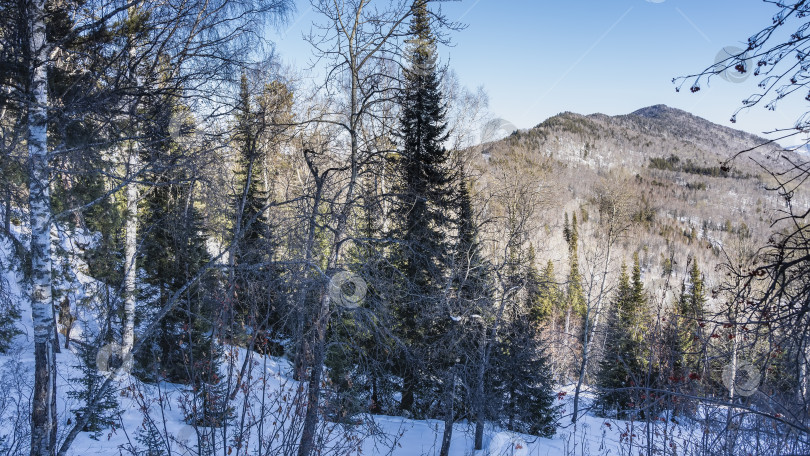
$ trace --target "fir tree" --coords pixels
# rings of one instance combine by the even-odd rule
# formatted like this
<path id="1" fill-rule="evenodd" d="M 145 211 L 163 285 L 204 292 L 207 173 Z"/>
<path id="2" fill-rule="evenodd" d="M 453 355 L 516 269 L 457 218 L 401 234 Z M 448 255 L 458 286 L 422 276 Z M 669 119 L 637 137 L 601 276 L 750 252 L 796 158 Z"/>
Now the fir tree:
<path id="1" fill-rule="evenodd" d="M 10 347 L 14 337 L 22 332 L 17 325 L 17 322 L 21 317 L 19 309 L 9 293 L 8 289 L 8 285 L 5 279 L 0 274 L 0 353 L 5 353 Z M 4 265 L 0 261 L 0 271 L 4 270 Z"/>
<path id="2" fill-rule="evenodd" d="M 684 379 L 690 378 L 694 380 L 700 375 L 704 367 L 701 361 L 702 339 L 702 327 L 705 310 L 706 299 L 702 274 L 696 260 L 692 259 L 689 272 L 688 285 L 684 284 L 676 307 L 676 326 L 674 330 L 676 334 L 677 346 L 673 365 L 676 377 Z"/>
<path id="3" fill-rule="evenodd" d="M 269 198 L 264 167 L 265 161 L 258 144 L 263 127 L 259 112 L 254 109 L 249 90 L 247 78 L 243 73 L 240 84 L 240 94 L 236 117 L 236 129 L 233 141 L 238 153 L 236 173 L 237 181 L 237 192 L 233 195 L 235 218 L 234 236 L 238 236 L 233 256 L 233 297 L 238 319 L 248 326 L 267 331 L 279 320 L 277 309 L 278 292 L 277 288 L 279 271 L 269 265 L 277 245 L 272 236 L 272 230 L 265 211 Z"/>
<path id="4" fill-rule="evenodd" d="M 458 312 L 468 314 L 482 314 L 491 304 L 489 265 L 484 257 L 478 237 L 478 229 L 473 211 L 473 205 L 468 183 L 463 177 L 459 184 L 457 236 L 454 255 L 455 276 L 454 281 L 458 299 Z"/>
<path id="5" fill-rule="evenodd" d="M 497 411 L 497 419 L 501 425 L 513 431 L 547 437 L 555 433 L 558 408 L 554 406 L 553 382 L 550 368 L 542 347 L 537 327 L 530 320 L 528 294 L 524 304 L 518 300 L 512 304 L 506 321 L 497 341 L 492 362 L 494 366 L 491 381 L 493 390 L 487 397 L 498 402 Z"/>
<path id="6" fill-rule="evenodd" d="M 577 220 L 575 212 L 572 216 L 569 238 L 569 272 L 566 293 L 566 300 L 567 310 L 565 327 L 566 333 L 570 333 L 571 329 L 571 320 L 574 315 L 580 318 L 584 318 L 586 311 L 586 306 L 581 276 L 579 268 L 578 253 L 578 241 L 579 243 Z"/>
<path id="7" fill-rule="evenodd" d="M 554 317 L 556 311 L 562 306 L 563 296 L 561 291 L 557 282 L 553 261 L 549 260 L 542 272 L 538 274 L 534 262 L 535 252 L 533 246 L 530 246 L 529 257 L 529 269 L 527 277 L 527 288 L 530 317 L 535 324 L 542 324 Z"/>
<path id="8" fill-rule="evenodd" d="M 436 46 L 425 1 L 414 2 L 409 46 L 407 55 L 408 63 L 404 76 L 404 87 L 399 100 L 401 110 L 398 136 L 400 148 L 394 164 L 397 177 L 394 219 L 397 224 L 392 237 L 400 240 L 394 261 L 402 277 L 401 290 L 395 310 L 398 324 L 395 330 L 398 337 L 407 344 L 411 353 L 426 352 L 430 336 L 445 332 L 445 318 L 426 318 L 440 308 L 444 283 L 447 277 L 448 249 L 448 233 L 452 220 L 452 195 L 451 186 L 454 177 L 449 165 L 449 152 L 442 146 L 448 136 L 445 118 L 446 114 L 436 62 Z M 420 356 L 412 357 L 404 352 L 399 358 L 397 371 L 404 381 L 401 404 L 403 410 L 413 411 Z"/>
<path id="9" fill-rule="evenodd" d="M 647 300 L 641 279 L 641 274 L 637 255 L 635 255 L 632 277 L 628 277 L 626 265 L 622 265 L 618 289 L 611 305 L 605 344 L 605 356 L 599 366 L 597 405 L 602 414 L 607 414 L 615 410 L 620 418 L 632 413 L 639 402 L 640 390 L 646 377 L 647 349 L 643 336 L 645 332 L 645 320 Z"/>
<path id="10" fill-rule="evenodd" d="M 148 304 L 140 311 L 148 313 L 163 307 L 172 296 L 198 274 L 210 259 L 206 246 L 206 237 L 195 202 L 194 186 L 195 178 L 180 162 L 166 172 L 150 176 L 157 184 L 145 199 L 144 212 L 140 220 L 144 237 L 138 267 L 143 270 L 146 287 L 139 301 Z M 212 276 L 207 276 L 188 287 L 169 314 L 161 320 L 159 329 L 151 338 L 145 350 L 141 350 L 136 358 L 138 366 L 137 373 L 153 380 L 163 378 L 177 382 L 198 384 L 213 376 L 219 351 L 212 339 L 214 301 L 210 298 L 215 295 L 216 285 Z M 179 143 L 164 144 L 162 153 L 179 161 L 181 152 Z M 162 131 L 154 133 L 157 137 L 168 138 L 168 115 L 165 115 Z"/>
<path id="11" fill-rule="evenodd" d="M 76 366 L 82 374 L 78 377 L 70 379 L 71 383 L 77 384 L 79 389 L 67 392 L 68 397 L 77 399 L 81 405 L 72 411 L 77 417 L 81 417 L 88 413 L 91 415 L 83 430 L 90 433 L 91 438 L 98 440 L 104 430 L 116 425 L 118 410 L 118 404 L 114 389 L 108 388 L 102 396 L 95 398 L 106 378 L 98 372 L 96 359 L 99 349 L 87 344 L 80 344 L 79 348 L 78 357 L 80 364 Z M 94 404 L 88 403 L 92 399 L 96 399 Z"/>
<path id="12" fill-rule="evenodd" d="M 146 416 L 134 439 L 140 444 L 139 452 L 135 453 L 139 456 L 167 456 L 166 445 L 162 434 L 152 419 Z"/>

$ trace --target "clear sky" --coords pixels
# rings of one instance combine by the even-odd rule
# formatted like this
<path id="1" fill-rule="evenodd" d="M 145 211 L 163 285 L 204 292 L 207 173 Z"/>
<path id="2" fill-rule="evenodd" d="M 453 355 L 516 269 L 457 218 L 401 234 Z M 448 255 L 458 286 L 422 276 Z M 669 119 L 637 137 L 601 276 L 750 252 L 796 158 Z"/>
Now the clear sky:
<path id="1" fill-rule="evenodd" d="M 649 105 L 664 104 L 691 112 L 717 123 L 759 134 L 775 128 L 792 126 L 799 114 L 810 108 L 801 98 L 783 104 L 774 112 L 759 106 L 742 113 L 735 125 L 728 121 L 742 99 L 753 93 L 760 78 L 750 77 L 736 83 L 714 77 L 711 84 L 694 95 L 686 89 L 677 94 L 671 78 L 700 71 L 714 62 L 718 54 L 727 46 L 743 47 L 748 36 L 769 25 L 776 8 L 759 0 L 563 0 L 553 1 L 465 0 L 432 4 L 440 5 L 448 19 L 462 21 L 468 28 L 452 35 L 453 46 L 440 48 L 441 60 L 449 63 L 465 85 L 471 88 L 483 86 L 490 96 L 490 108 L 493 114 L 521 128 L 529 128 L 560 112 L 624 114 Z M 288 24 L 272 34 L 277 51 L 284 62 L 298 68 L 305 67 L 312 53 L 302 37 L 314 21 L 323 21 L 311 10 L 308 0 L 296 0 L 297 10 Z"/>

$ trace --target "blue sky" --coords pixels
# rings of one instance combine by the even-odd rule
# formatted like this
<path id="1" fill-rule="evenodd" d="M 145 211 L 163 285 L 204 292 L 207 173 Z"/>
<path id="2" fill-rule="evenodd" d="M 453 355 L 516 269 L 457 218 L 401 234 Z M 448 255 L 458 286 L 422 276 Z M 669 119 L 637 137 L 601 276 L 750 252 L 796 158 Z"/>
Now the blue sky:
<path id="1" fill-rule="evenodd" d="M 465 0 L 439 3 L 448 19 L 459 20 L 467 25 L 466 29 L 452 35 L 453 46 L 440 48 L 442 61 L 448 62 L 467 87 L 483 86 L 490 96 L 490 111 L 520 128 L 529 128 L 560 112 L 624 114 L 649 105 L 664 104 L 689 111 L 714 122 L 759 134 L 775 128 L 791 126 L 809 104 L 800 99 L 784 103 L 775 112 L 756 107 L 742 113 L 735 125 L 728 121 L 742 99 L 756 90 L 757 77 L 734 83 L 718 78 L 695 95 L 686 90 L 676 93 L 671 78 L 696 72 L 712 64 L 720 51 L 727 46 L 743 47 L 747 37 L 770 23 L 776 8 L 759 0 L 586 0 L 530 1 Z M 301 37 L 319 17 L 311 10 L 308 0 L 297 0 L 297 10 L 289 24 L 271 35 L 282 61 L 300 69 L 306 65 L 312 53 Z"/>

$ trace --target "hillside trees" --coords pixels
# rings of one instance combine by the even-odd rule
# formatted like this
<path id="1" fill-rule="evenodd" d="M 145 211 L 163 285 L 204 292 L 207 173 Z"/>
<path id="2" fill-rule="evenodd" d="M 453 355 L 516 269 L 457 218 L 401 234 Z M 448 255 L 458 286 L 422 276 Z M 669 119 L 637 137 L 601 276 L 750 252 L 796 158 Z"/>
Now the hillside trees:
<path id="1" fill-rule="evenodd" d="M 783 155 L 779 165 L 767 170 L 774 182 L 770 187 L 786 205 L 774 225 L 774 232 L 752 264 L 744 266 L 730 264 L 729 273 L 751 284 L 739 289 L 737 300 L 750 301 L 740 322 L 768 322 L 768 332 L 782 340 L 780 345 L 805 348 L 810 337 L 807 321 L 810 285 L 806 279 L 810 265 L 807 240 L 806 207 L 797 201 L 797 195 L 806 193 L 807 162 L 799 156 Z M 747 75 L 761 78 L 756 92 L 747 97 L 733 115 L 732 120 L 744 109 L 757 106 L 776 110 L 784 100 L 807 96 L 809 70 L 807 65 L 810 37 L 807 33 L 807 16 L 810 12 L 810 5 L 805 1 L 774 2 L 775 13 L 768 24 L 748 37 L 746 48 L 697 73 L 675 79 L 679 89 L 688 84 L 692 92 L 697 92 L 712 79 L 725 73 Z M 776 131 L 783 139 L 803 136 L 810 128 L 810 117 L 805 113 L 792 125 Z M 728 168 L 734 159 L 749 155 L 752 149 L 740 151 L 728 160 L 724 165 Z M 806 366 L 806 356 L 800 356 L 801 365 Z"/>
<path id="2" fill-rule="evenodd" d="M 342 262 L 344 246 L 349 243 L 350 217 L 360 198 L 359 185 L 362 178 L 381 169 L 373 164 L 392 152 L 391 133 L 396 115 L 391 103 L 398 98 L 400 83 L 398 79 L 400 64 L 396 59 L 407 54 L 403 49 L 404 40 L 409 37 L 409 22 L 418 9 L 419 2 L 397 0 L 384 9 L 378 9 L 368 0 L 339 4 L 327 1 L 312 1 L 313 9 L 324 17 L 324 23 L 316 25 L 316 31 L 307 38 L 314 49 L 316 58 L 330 67 L 326 79 L 319 89 L 324 98 L 331 101 L 309 125 L 313 129 L 324 130 L 326 125 L 332 125 L 341 141 L 332 143 L 340 153 L 325 154 L 322 145 L 314 144 L 304 146 L 304 158 L 311 177 L 316 185 L 315 212 L 311 212 L 304 257 L 311 260 L 316 224 L 328 228 L 325 269 L 317 273 L 311 264 L 307 264 L 305 275 L 318 276 L 317 304 L 309 305 L 300 300 L 297 320 L 299 340 L 296 356 L 296 370 L 300 372 L 305 365 L 311 367 L 308 380 L 306 416 L 299 451 L 300 456 L 309 456 L 315 448 L 315 437 L 321 388 L 326 330 L 330 312 L 330 297 L 325 287 L 324 272 L 335 273 Z M 428 20 L 438 29 L 449 25 L 441 15 L 428 11 L 423 3 L 422 7 Z M 314 214 L 321 209 L 320 203 L 327 209 L 322 220 Z"/>
<path id="3" fill-rule="evenodd" d="M 599 390 L 596 403 L 601 412 L 607 414 L 615 411 L 620 418 L 634 414 L 645 384 L 648 357 L 645 336 L 647 325 L 647 297 L 642 283 L 640 267 L 637 254 L 634 258 L 632 274 L 628 276 L 626 267 L 623 263 L 618 286 L 611 307 L 606 331 L 605 354 L 601 362 L 597 379 Z"/>
<path id="4" fill-rule="evenodd" d="M 128 78 L 132 66 L 140 67 L 144 73 L 166 77 L 177 87 L 183 86 L 185 94 L 198 100 L 212 100 L 209 89 L 226 80 L 225 68 L 236 63 L 242 47 L 256 41 L 257 35 L 250 32 L 266 18 L 285 11 L 289 4 L 282 0 L 274 0 L 251 4 L 186 2 L 181 5 L 142 3 L 136 5 L 107 2 L 68 3 L 52 11 L 44 2 L 25 2 L 5 11 L 15 15 L 12 24 L 26 24 L 3 36 L 7 61 L 19 63 L 22 84 L 15 84 L 9 79 L 3 79 L 4 96 L 20 109 L 18 117 L 25 125 L 31 168 L 28 205 L 32 223 L 32 277 L 36 334 L 37 371 L 32 429 L 32 454 L 52 454 L 55 450 L 55 432 L 53 342 L 54 325 L 50 299 L 50 229 L 52 220 L 50 186 L 51 178 L 63 173 L 82 172 L 81 167 L 54 167 L 62 164 L 92 163 L 100 150 L 111 149 L 132 138 L 132 133 L 119 136 L 112 134 L 125 111 L 131 115 L 132 99 L 148 96 L 151 81 Z M 126 21 L 127 9 L 136 6 L 146 12 L 153 26 L 148 34 L 151 46 L 142 46 L 134 56 L 109 40 L 116 23 Z M 67 186 L 65 190 L 66 209 L 57 216 L 79 214 L 103 198 L 80 199 L 74 187 Z M 48 92 L 49 78 L 59 78 L 59 68 L 71 68 L 74 82 L 66 85 L 50 84 L 53 92 Z M 113 193 L 132 178 L 111 173 Z M 84 423 L 77 423 L 59 451 L 64 453 Z M 84 147 L 90 137 L 99 132 L 91 147 Z M 217 54 L 204 52 L 214 46 L 218 48 Z M 174 30 L 174 34 L 164 34 L 164 30 Z M 108 71 L 96 71 L 103 66 Z"/>
<path id="5" fill-rule="evenodd" d="M 612 262 L 616 245 L 628 232 L 632 223 L 635 198 L 624 183 L 598 186 L 595 192 L 594 201 L 598 209 L 599 221 L 594 237 L 597 242 L 596 248 L 586 252 L 587 276 L 585 283 L 585 304 L 582 334 L 582 351 L 575 392 L 572 422 L 576 423 L 579 411 L 580 392 L 591 360 L 593 343 L 603 315 L 603 301 L 609 288 L 608 278 L 613 266 Z M 576 216 L 570 235 L 572 240 L 577 237 Z M 573 251 L 572 256 L 577 253 Z"/>
<path id="6" fill-rule="evenodd" d="M 401 107 L 399 136 L 401 147 L 395 166 L 397 179 L 394 192 L 398 195 L 393 210 L 394 218 L 399 221 L 392 236 L 401 240 L 394 257 L 402 276 L 401 295 L 397 300 L 398 337 L 414 352 L 405 354 L 401 359 L 409 359 L 402 369 L 403 387 L 401 409 L 413 413 L 419 370 L 416 362 L 422 357 L 417 353 L 426 352 L 431 332 L 443 330 L 439 327 L 431 327 L 434 313 L 445 305 L 447 296 L 444 290 L 449 266 L 448 235 L 451 224 L 452 202 L 454 177 L 450 168 L 450 153 L 442 143 L 447 139 L 444 102 L 440 91 L 434 35 L 431 30 L 426 2 L 415 2 L 410 33 L 414 40 L 408 52 L 409 67 L 405 71 L 405 85 L 400 100 Z"/>

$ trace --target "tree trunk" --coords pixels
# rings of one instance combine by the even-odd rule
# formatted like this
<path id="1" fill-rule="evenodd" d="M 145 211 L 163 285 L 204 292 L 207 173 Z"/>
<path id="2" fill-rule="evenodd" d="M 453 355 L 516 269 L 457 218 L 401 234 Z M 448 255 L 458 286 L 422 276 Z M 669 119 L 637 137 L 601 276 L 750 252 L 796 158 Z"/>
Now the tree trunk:
<path id="1" fill-rule="evenodd" d="M 405 411 L 412 412 L 414 403 L 415 380 L 413 375 L 407 367 L 406 372 L 403 377 L 403 389 L 401 393 L 400 410 Z"/>
<path id="2" fill-rule="evenodd" d="M 797 390 L 799 403 L 806 408 L 808 399 L 808 387 L 809 383 L 808 372 L 808 356 L 810 356 L 809 344 L 804 339 L 800 345 L 799 362 L 799 381 Z"/>
<path id="3" fill-rule="evenodd" d="M 138 206 L 139 191 L 134 181 L 137 174 L 138 164 L 137 148 L 133 147 L 130 151 L 127 165 L 128 171 L 128 182 L 126 186 L 126 211 L 125 234 L 125 289 L 124 318 L 122 334 L 122 353 L 125 357 L 131 351 L 134 344 L 134 335 L 136 300 L 136 275 L 137 269 L 136 254 L 137 250 Z"/>
<path id="4" fill-rule="evenodd" d="M 11 183 L 7 182 L 4 194 L 5 198 L 4 205 L 4 220 L 3 220 L 5 231 L 6 233 L 10 233 L 11 219 Z"/>
<path id="5" fill-rule="evenodd" d="M 26 9 L 25 14 L 29 22 L 29 42 L 31 55 L 30 68 L 32 77 L 29 114 L 28 141 L 31 171 L 29 186 L 29 200 L 31 224 L 31 301 L 34 332 L 35 375 L 31 422 L 31 456 L 50 456 L 54 454 L 56 435 L 56 413 L 55 404 L 56 386 L 54 340 L 55 326 L 52 303 L 50 235 L 51 215 L 49 183 L 50 178 L 47 145 L 48 96 L 46 63 L 48 56 L 45 17 L 45 0 L 34 0 L 24 3 Z"/>
<path id="6" fill-rule="evenodd" d="M 300 456 L 310 456 L 315 448 L 315 438 L 317 431 L 317 425 L 319 416 L 320 386 L 323 369 L 325 336 L 329 313 L 330 298 L 325 288 L 324 288 L 317 320 L 315 324 L 315 337 L 316 341 L 313 345 L 313 357 L 310 376 L 308 381 L 306 410 L 298 454 Z"/>
<path id="7" fill-rule="evenodd" d="M 486 367 L 488 362 L 486 338 L 486 330 L 485 326 L 482 330 L 481 355 L 476 377 L 475 394 L 473 398 L 474 411 L 475 415 L 475 423 L 474 450 L 483 450 L 483 439 L 485 423 L 485 408 L 484 386 Z"/>
<path id="8" fill-rule="evenodd" d="M 454 402 L 455 394 L 456 370 L 455 366 L 450 369 L 450 381 L 445 400 L 446 405 L 444 427 L 440 452 L 440 456 L 448 456 L 452 437 L 454 420 Z"/>

